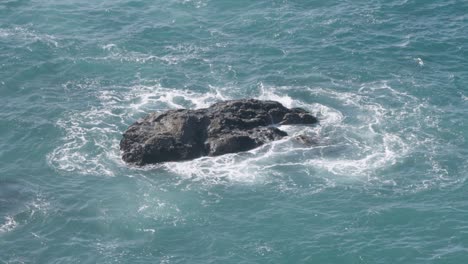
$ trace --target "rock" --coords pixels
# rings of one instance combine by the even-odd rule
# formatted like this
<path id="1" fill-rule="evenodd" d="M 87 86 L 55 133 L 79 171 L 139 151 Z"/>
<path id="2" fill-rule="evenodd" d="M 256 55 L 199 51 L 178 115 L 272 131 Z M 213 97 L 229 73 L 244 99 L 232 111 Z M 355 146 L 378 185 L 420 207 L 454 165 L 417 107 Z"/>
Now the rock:
<path id="1" fill-rule="evenodd" d="M 319 144 L 318 140 L 309 136 L 305 135 L 299 135 L 295 137 L 294 136 L 294 141 L 295 140 L 303 145 L 308 146 L 315 146 Z"/>
<path id="2" fill-rule="evenodd" d="M 221 102 L 204 109 L 190 110 L 185 109 L 171 110 L 161 113 L 152 113 L 132 124 L 123 135 L 120 145 L 123 160 L 128 163 L 139 165 L 151 164 L 169 161 L 177 161 L 194 159 L 203 156 L 213 156 L 250 150 L 269 142 L 284 138 L 288 134 L 273 125 L 286 125 L 300 124 L 307 125 L 317 123 L 317 119 L 305 110 L 298 108 L 289 109 L 274 101 L 263 101 L 252 99 L 244 99 Z"/>

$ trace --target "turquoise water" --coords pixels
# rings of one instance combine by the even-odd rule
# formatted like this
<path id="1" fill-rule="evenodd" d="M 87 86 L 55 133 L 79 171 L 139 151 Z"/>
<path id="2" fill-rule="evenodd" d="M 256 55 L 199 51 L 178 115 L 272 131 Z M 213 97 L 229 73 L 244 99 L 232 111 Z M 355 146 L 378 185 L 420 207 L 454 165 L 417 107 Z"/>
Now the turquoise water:
<path id="1" fill-rule="evenodd" d="M 242 0 L 101 1 L 67 0 L 1 0 L 0 5 L 0 263 L 434 263 L 465 263 L 468 258 L 468 63 L 468 2 L 460 0 L 435 1 L 411 0 L 368 1 Z M 221 100 L 248 97 L 277 100 L 290 107 L 302 107 L 314 113 L 320 120 L 320 125 L 312 127 L 282 127 L 292 136 L 249 152 L 141 168 L 128 167 L 121 161 L 118 145 L 122 133 L 132 122 L 151 111 L 179 108 L 201 108 Z M 317 146 L 298 145 L 291 137 L 304 134 L 315 138 Z"/>

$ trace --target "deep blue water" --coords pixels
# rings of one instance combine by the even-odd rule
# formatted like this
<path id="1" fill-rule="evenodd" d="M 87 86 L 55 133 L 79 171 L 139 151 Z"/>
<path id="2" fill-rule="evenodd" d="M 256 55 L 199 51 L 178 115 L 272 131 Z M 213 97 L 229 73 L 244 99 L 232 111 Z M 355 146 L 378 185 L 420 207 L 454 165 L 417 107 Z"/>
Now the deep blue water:
<path id="1" fill-rule="evenodd" d="M 158 1 L 0 0 L 0 263 L 413 263 L 467 263 L 468 253 L 468 2 L 461 0 L 371 0 L 367 1 L 301 0 L 176 0 Z M 250 97 L 277 100 L 290 107 L 303 107 L 320 118 L 320 125 L 312 127 L 282 127 L 291 136 L 249 152 L 141 168 L 128 167 L 121 160 L 118 146 L 122 133 L 133 122 L 149 112 L 178 108 L 201 108 L 221 100 Z M 304 146 L 293 140 L 296 135 L 309 135 L 318 142 L 313 146 Z"/>

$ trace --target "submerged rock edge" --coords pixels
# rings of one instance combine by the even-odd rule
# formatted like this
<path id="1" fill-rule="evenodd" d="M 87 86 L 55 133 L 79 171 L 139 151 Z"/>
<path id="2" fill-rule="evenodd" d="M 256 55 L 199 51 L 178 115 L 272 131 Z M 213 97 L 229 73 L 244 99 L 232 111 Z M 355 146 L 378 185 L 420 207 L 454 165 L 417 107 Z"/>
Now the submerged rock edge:
<path id="1" fill-rule="evenodd" d="M 131 125 L 124 133 L 120 143 L 123 162 L 140 166 L 164 162 L 189 160 L 205 156 L 214 156 L 251 150 L 264 144 L 284 137 L 288 134 L 274 125 L 311 125 L 318 122 L 317 118 L 302 108 L 286 108 L 280 102 L 254 99 L 239 99 L 220 102 L 204 109 L 184 109 L 170 110 L 160 113 L 151 113 Z"/>

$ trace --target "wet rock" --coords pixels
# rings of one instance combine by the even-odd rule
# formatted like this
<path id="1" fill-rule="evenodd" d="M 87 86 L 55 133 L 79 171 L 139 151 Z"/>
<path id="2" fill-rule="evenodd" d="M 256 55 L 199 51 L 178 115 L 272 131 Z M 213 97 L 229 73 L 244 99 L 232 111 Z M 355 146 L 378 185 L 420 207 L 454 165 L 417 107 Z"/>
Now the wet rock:
<path id="1" fill-rule="evenodd" d="M 286 137 L 287 133 L 279 129 L 274 125 L 308 125 L 317 123 L 317 119 L 308 112 L 299 108 L 288 109 L 276 101 L 264 101 L 252 99 L 244 99 L 217 103 L 208 108 L 193 110 L 184 109 L 172 110 L 161 113 L 152 113 L 132 124 L 123 135 L 120 145 L 123 160 L 128 163 L 139 165 L 151 164 L 169 161 L 178 161 L 194 159 L 203 156 L 213 156 L 250 150 L 269 142 Z"/>
<path id="2" fill-rule="evenodd" d="M 315 146 L 319 144 L 318 140 L 315 138 L 305 135 L 299 135 L 295 137 L 294 136 L 294 140 L 302 144 L 302 145 L 309 146 Z"/>

